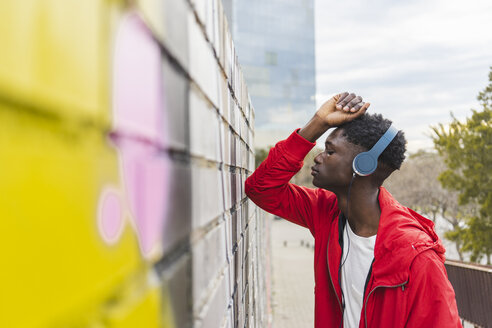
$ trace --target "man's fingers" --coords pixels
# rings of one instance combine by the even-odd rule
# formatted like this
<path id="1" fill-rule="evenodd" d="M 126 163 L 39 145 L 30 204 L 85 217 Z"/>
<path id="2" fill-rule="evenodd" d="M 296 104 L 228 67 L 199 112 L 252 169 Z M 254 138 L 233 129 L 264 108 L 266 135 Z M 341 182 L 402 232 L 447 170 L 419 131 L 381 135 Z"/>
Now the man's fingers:
<path id="1" fill-rule="evenodd" d="M 353 93 L 351 93 L 347 95 L 342 99 L 342 97 L 338 102 L 337 108 L 339 109 L 343 109 L 345 111 L 349 111 L 350 107 L 346 106 L 357 96 Z M 338 106 L 339 105 L 341 106 Z"/>
<path id="2" fill-rule="evenodd" d="M 350 94 L 348 92 L 344 92 L 340 94 L 335 98 L 337 102 L 336 107 L 336 108 L 340 110 L 344 107 L 343 106 L 341 102 Z"/>
<path id="3" fill-rule="evenodd" d="M 352 111 L 355 109 L 359 109 L 355 107 L 362 102 L 362 97 L 358 96 L 357 96 L 351 100 L 344 108 L 344 110 L 346 109 Z M 358 107 L 362 107 L 362 105 Z"/>
<path id="4" fill-rule="evenodd" d="M 338 99 L 338 103 L 344 100 L 349 94 L 348 92 L 344 92 L 340 94 Z"/>
<path id="5" fill-rule="evenodd" d="M 358 103 L 354 105 L 350 108 L 350 112 L 355 112 L 361 109 L 365 103 L 361 101 L 361 102 Z"/>
<path id="6" fill-rule="evenodd" d="M 364 103 L 362 97 L 358 96 L 353 93 L 344 92 L 336 96 L 336 109 L 345 111 L 346 112 L 350 113 L 354 113 L 364 109 L 364 113 L 366 111 L 369 106 Z"/>
<path id="7" fill-rule="evenodd" d="M 350 110 L 355 114 L 356 114 L 357 117 L 363 115 L 369 107 L 370 105 L 370 103 L 364 103 L 360 109 L 358 110 Z"/>

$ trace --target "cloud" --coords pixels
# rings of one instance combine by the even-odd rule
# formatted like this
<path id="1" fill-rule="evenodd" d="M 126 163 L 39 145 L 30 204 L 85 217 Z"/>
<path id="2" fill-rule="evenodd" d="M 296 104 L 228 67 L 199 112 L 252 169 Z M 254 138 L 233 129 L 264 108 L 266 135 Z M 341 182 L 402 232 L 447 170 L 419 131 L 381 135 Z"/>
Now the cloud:
<path id="1" fill-rule="evenodd" d="M 470 115 L 470 108 L 478 108 L 476 96 L 488 83 L 488 71 L 492 61 L 492 21 L 490 17 L 492 6 L 491 1 L 479 0 L 464 3 L 456 0 L 374 1 L 351 0 L 336 2 L 317 0 L 315 8 L 316 12 L 317 100 L 318 106 L 332 94 L 342 91 L 354 91 L 372 103 L 371 110 L 382 113 L 406 131 L 410 151 L 421 147 L 430 148 L 432 144 L 429 126 L 450 121 L 451 110 L 459 119 Z"/>

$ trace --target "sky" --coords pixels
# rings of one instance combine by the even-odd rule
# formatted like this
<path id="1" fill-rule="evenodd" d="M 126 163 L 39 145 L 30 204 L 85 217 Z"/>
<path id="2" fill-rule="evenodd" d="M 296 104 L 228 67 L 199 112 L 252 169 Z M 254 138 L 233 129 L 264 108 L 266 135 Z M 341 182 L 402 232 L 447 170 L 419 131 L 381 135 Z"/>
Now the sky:
<path id="1" fill-rule="evenodd" d="M 489 68 L 492 64 L 492 1 L 488 0 L 426 0 L 404 1 L 373 0 L 369 1 L 355 0 L 335 1 L 315 0 L 316 58 L 317 89 L 316 100 L 318 107 L 331 96 L 340 92 L 347 91 L 357 93 L 372 104 L 368 111 L 380 113 L 391 120 L 398 129 L 404 130 L 408 141 L 407 150 L 413 152 L 422 149 L 432 149 L 431 127 L 441 123 L 448 124 L 451 120 L 451 111 L 459 120 L 471 116 L 471 108 L 480 109 L 476 96 L 488 83 Z"/>

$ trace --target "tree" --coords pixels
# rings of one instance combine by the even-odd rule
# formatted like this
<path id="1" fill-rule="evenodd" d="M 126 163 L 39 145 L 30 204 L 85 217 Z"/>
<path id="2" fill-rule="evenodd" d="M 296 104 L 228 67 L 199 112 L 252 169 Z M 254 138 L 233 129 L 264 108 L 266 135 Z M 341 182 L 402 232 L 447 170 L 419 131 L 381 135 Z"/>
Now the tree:
<path id="1" fill-rule="evenodd" d="M 459 205 L 475 205 L 479 208 L 465 218 L 466 225 L 449 234 L 449 237 L 460 238 L 463 242 L 462 251 L 471 251 L 471 261 L 479 261 L 485 256 L 489 265 L 491 263 L 492 245 L 492 66 L 489 75 L 489 84 L 477 97 L 482 108 L 480 111 L 472 109 L 472 116 L 462 123 L 452 115 L 453 120 L 448 126 L 441 124 L 433 128 L 433 140 L 435 148 L 444 159 L 447 167 L 439 176 L 439 180 L 444 188 L 458 192 Z"/>
<path id="2" fill-rule="evenodd" d="M 265 160 L 268 155 L 269 150 L 271 147 L 269 149 L 261 148 L 256 148 L 255 151 L 255 168 L 259 168 L 257 167 Z"/>

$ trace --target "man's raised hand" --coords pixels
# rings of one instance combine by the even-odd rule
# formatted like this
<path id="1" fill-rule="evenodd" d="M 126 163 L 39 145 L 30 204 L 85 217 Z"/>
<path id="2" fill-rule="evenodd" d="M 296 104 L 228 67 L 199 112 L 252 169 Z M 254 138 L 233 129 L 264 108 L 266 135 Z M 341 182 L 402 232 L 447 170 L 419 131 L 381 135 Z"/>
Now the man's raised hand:
<path id="1" fill-rule="evenodd" d="M 353 93 L 344 92 L 333 97 L 321 106 L 316 113 L 329 127 L 336 127 L 348 122 L 364 114 L 370 105 L 370 103 L 363 103 L 362 97 L 358 96 Z"/>
<path id="2" fill-rule="evenodd" d="M 364 103 L 361 97 L 352 93 L 344 92 L 333 97 L 326 102 L 321 106 L 313 117 L 303 128 L 299 130 L 298 134 L 309 141 L 314 142 L 327 130 L 332 127 L 336 127 L 348 122 L 364 114 L 370 105 L 369 103 Z"/>

